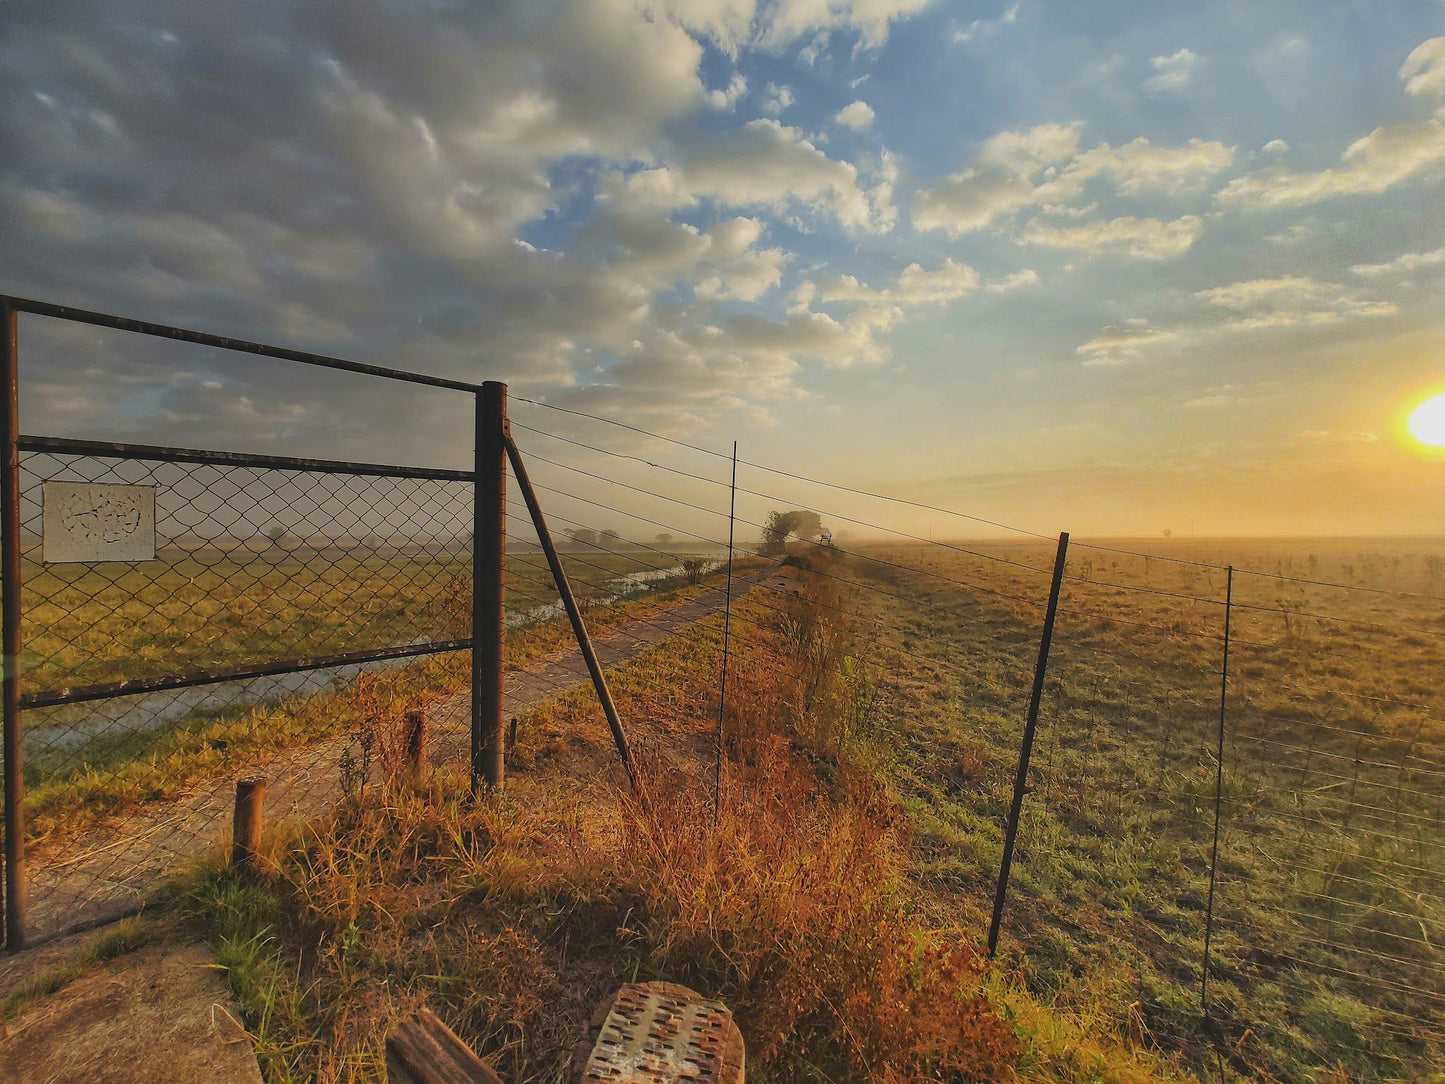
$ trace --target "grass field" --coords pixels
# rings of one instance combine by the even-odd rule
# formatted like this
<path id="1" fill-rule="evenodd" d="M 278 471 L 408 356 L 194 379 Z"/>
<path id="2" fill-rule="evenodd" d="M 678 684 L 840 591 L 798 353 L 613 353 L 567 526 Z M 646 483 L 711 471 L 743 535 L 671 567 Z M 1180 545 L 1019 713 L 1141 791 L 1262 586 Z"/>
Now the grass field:
<path id="1" fill-rule="evenodd" d="M 648 777 L 648 803 L 628 799 L 594 699 L 582 689 L 526 713 L 506 792 L 478 805 L 457 801 L 457 775 L 396 779 L 381 801 L 347 803 L 332 818 L 275 843 L 263 877 L 248 881 L 212 864 L 183 886 L 178 902 L 206 932 L 229 974 L 270 1081 L 380 1081 L 381 1041 L 390 1020 L 427 1002 L 514 1082 L 565 1081 L 573 1043 L 597 1002 L 622 982 L 662 977 L 723 997 L 736 1013 L 748 1044 L 748 1078 L 766 1084 L 944 1081 L 1162 1081 L 1183 1079 L 1171 1065 L 1110 1030 L 1095 1013 L 1044 1003 L 1006 975 L 993 975 L 949 902 L 921 888 L 911 874 L 909 819 L 893 794 L 895 760 L 883 719 L 872 711 L 872 679 L 817 582 L 800 575 L 787 590 L 752 591 L 734 606 L 723 801 L 715 811 L 711 790 L 722 624 L 719 614 L 611 673 L 612 689 Z"/>
<path id="2" fill-rule="evenodd" d="M 50 689 L 466 637 L 469 617 L 470 555 L 411 548 L 325 549 L 272 547 L 243 553 L 203 550 L 162 552 L 162 560 L 137 564 L 53 565 L 25 562 L 23 592 L 25 639 L 22 661 L 26 692 Z M 667 559 L 654 552 L 616 553 L 592 551 L 563 554 L 579 595 L 642 593 L 639 584 L 611 584 L 611 580 L 652 571 Z M 522 621 L 530 610 L 555 602 L 557 595 L 540 551 L 510 554 L 507 567 L 510 612 Z M 677 554 L 674 564 L 698 555 Z"/>
<path id="3" fill-rule="evenodd" d="M 1205 1065 L 1214 1048 L 1199 1023 L 1221 684 L 1224 572 L 1168 560 L 1195 559 L 1321 581 L 1318 585 L 1236 573 L 1210 990 L 1211 1014 L 1236 1071 L 1280 1079 L 1419 1080 L 1444 1070 L 1440 935 L 1445 929 L 1442 801 L 1445 797 L 1445 694 L 1436 678 L 1445 662 L 1445 605 L 1441 593 L 1442 547 L 1436 544 L 1344 541 L 1159 544 L 1152 559 L 1077 547 L 1068 567 L 1005 928 L 1017 957 L 1041 989 L 1069 992 L 1116 972 L 1127 985 L 1127 1000 L 1115 1008 L 1166 1047 L 1189 1049 Z M 1053 546 L 969 546 L 986 557 L 935 548 L 868 548 L 848 562 L 842 590 L 883 660 L 905 754 L 920 873 L 935 887 L 977 907 L 997 876 L 1002 817 L 1012 779 Z"/>
<path id="4" fill-rule="evenodd" d="M 199 551 L 138 565 L 25 565 L 23 691 L 31 692 L 467 637 L 470 625 L 469 565 L 461 555 L 398 548 L 369 552 L 275 548 L 247 556 Z M 349 691 L 358 669 L 351 668 L 34 710 L 25 713 L 25 767 L 29 832 L 35 844 L 83 830 L 88 820 L 143 802 L 170 798 L 197 780 L 270 751 L 346 732 L 358 723 L 358 709 Z M 564 567 L 593 623 L 601 630 L 691 589 L 683 563 L 701 561 L 703 554 L 611 553 L 563 553 Z M 539 551 L 522 551 L 508 556 L 508 664 L 519 667 L 564 645 L 568 634 L 556 610 L 557 592 Z M 383 665 L 383 685 L 397 700 L 424 701 L 466 689 L 470 680 L 465 652 Z M 657 566 L 671 559 L 678 574 L 657 577 Z"/>
<path id="5" fill-rule="evenodd" d="M 979 962 L 1054 552 L 1052 543 L 852 544 L 851 552 L 799 553 L 791 591 L 754 591 L 734 612 L 725 828 L 712 833 L 706 769 L 717 694 L 720 622 L 715 618 L 613 673 L 614 693 L 658 782 L 654 808 L 616 805 L 618 776 L 595 703 L 578 691 L 526 715 L 510 793 L 482 810 L 457 806 L 450 776 L 394 791 L 379 808 L 353 804 L 277 849 L 264 884 L 245 886 L 213 868 L 191 883 L 187 902 L 223 954 L 272 1080 L 375 1080 L 386 1021 L 425 999 L 521 1081 L 558 1080 L 570 1040 L 603 992 L 632 976 L 675 978 L 723 995 L 739 1011 L 761 1081 L 996 1079 L 1006 1064 L 1024 1081 L 1155 1081 L 1232 1074 L 1288 1081 L 1418 1081 L 1445 1073 L 1445 973 L 1444 695 L 1445 549 L 1439 543 L 1333 540 L 1137 543 L 1071 549 L 996 969 Z M 147 601 L 92 612 L 104 658 L 84 659 L 61 604 L 50 624 L 26 614 L 49 680 L 101 680 L 122 672 L 126 654 L 199 666 L 293 647 L 299 601 L 314 598 L 355 625 L 316 627 L 330 650 L 455 634 L 466 587 L 449 561 L 417 566 L 414 557 L 352 566 L 350 582 L 294 568 L 272 580 L 166 566 L 153 599 L 234 588 L 236 604 L 210 612 L 188 602 L 196 626 L 167 652 L 148 655 Z M 88 811 L 158 798 L 255 750 L 341 732 L 360 720 L 345 689 L 322 687 L 280 703 L 198 711 L 141 741 L 89 745 L 83 771 L 35 757 L 32 807 L 42 836 Z M 619 600 L 612 581 L 658 559 L 574 554 L 568 564 L 597 629 L 623 624 L 697 588 L 682 578 Z M 537 555 L 516 555 L 509 569 L 513 602 L 539 619 L 508 637 L 513 665 L 557 649 L 569 634 L 539 606 L 550 600 Z M 1226 574 L 1194 560 L 1257 570 L 1235 574 L 1207 1026 L 1200 1019 L 1213 837 Z M 443 656 L 385 674 L 384 714 L 465 686 L 465 657 Z M 57 583 L 56 598 L 94 598 L 96 583 Z M 870 1030 L 885 1003 L 893 1033 Z M 976 1056 L 947 1036 L 976 1039 Z"/>

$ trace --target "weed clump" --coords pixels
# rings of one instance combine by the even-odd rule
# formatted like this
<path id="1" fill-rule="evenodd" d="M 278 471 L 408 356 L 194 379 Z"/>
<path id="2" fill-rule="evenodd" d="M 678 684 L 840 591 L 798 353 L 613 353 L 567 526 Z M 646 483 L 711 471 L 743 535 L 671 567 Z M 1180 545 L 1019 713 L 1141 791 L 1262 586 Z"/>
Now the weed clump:
<path id="1" fill-rule="evenodd" d="M 891 1082 L 996 1080 L 1004 1076 L 1020 1050 L 1012 1032 L 982 994 L 985 964 L 967 941 L 945 932 L 926 930 L 908 915 L 900 880 L 900 834 L 895 808 L 880 788 L 859 775 L 842 801 L 819 787 L 815 773 L 776 743 L 731 779 L 714 827 L 710 801 L 695 788 L 671 786 L 651 792 L 647 804 L 629 803 L 615 873 L 638 900 L 651 957 L 666 973 L 722 994 L 734 1007 L 754 1061 L 766 1065 L 808 1064 L 827 1071 L 827 1078 Z"/>

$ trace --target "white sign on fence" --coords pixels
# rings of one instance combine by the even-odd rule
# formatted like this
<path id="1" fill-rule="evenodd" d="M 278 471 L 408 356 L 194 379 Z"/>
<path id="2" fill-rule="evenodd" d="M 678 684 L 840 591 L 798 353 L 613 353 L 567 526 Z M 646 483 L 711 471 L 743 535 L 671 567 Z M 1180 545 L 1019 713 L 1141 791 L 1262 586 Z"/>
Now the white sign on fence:
<path id="1" fill-rule="evenodd" d="M 118 561 L 131 562 L 154 560 L 156 555 L 155 504 L 155 486 L 58 482 L 43 483 L 42 546 L 44 563 L 59 563 Z"/>

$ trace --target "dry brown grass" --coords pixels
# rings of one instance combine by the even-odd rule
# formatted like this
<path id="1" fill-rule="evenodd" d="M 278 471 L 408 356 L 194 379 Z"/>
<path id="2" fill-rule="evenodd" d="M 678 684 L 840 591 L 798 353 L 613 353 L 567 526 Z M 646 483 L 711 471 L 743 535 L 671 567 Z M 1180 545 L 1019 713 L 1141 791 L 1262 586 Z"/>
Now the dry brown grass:
<path id="1" fill-rule="evenodd" d="M 845 638 L 803 597 L 768 630 L 738 641 L 738 679 L 753 686 L 730 719 L 734 754 L 720 811 L 697 768 L 676 756 L 649 760 L 648 803 L 619 798 L 595 718 L 584 697 L 569 697 L 524 721 L 530 753 L 505 793 L 478 804 L 464 803 L 460 774 L 444 770 L 425 780 L 410 779 L 383 750 L 409 704 L 380 686 L 363 696 L 377 741 L 378 784 L 346 801 L 333 818 L 278 847 L 264 879 L 248 884 L 215 869 L 191 885 L 191 907 L 220 946 L 273 1079 L 377 1080 L 380 1043 L 389 1021 L 426 1001 L 515 1080 L 557 1080 L 588 1013 L 604 994 L 630 978 L 663 977 L 692 985 L 733 1005 L 750 1048 L 749 1076 L 758 1080 L 982 1081 L 1006 1078 L 1020 1045 L 983 992 L 987 971 L 969 941 L 954 931 L 925 927 L 911 913 L 904 867 L 906 830 L 885 784 L 859 760 L 837 757 L 839 727 L 823 723 L 856 685 L 836 666 Z M 650 702 L 653 731 L 704 734 L 716 660 L 716 630 L 706 629 L 690 644 L 670 644 L 655 653 L 666 668 L 636 662 L 617 676 L 619 701 L 636 716 Z M 796 665 L 766 669 L 774 648 L 790 652 Z M 538 755 L 546 743 L 562 747 L 557 756 Z"/>
<path id="2" fill-rule="evenodd" d="M 879 685 L 853 632 L 832 617 L 828 577 L 798 574 L 795 596 L 742 599 L 735 610 L 723 802 L 714 808 L 710 760 L 721 624 L 711 620 L 611 673 L 613 690 L 648 772 L 647 803 L 627 798 L 595 701 L 577 691 L 526 714 L 506 791 L 474 805 L 462 800 L 466 780 L 455 766 L 419 779 L 400 772 L 346 801 L 331 819 L 277 845 L 264 875 L 248 882 L 217 868 L 200 873 L 188 889 L 189 908 L 217 944 L 271 1080 L 379 1081 L 381 1042 L 389 1022 L 426 1003 L 516 1082 L 561 1081 L 574 1043 L 595 1005 L 624 981 L 658 978 L 682 982 L 726 1001 L 736 1012 L 749 1049 L 748 1077 L 763 1084 L 832 1081 L 1158 1081 L 1176 1078 L 1094 1017 L 1043 1006 L 980 958 L 974 938 L 917 882 L 911 831 L 880 736 Z M 408 705 L 383 693 L 373 706 L 385 731 Z"/>
<path id="3" fill-rule="evenodd" d="M 753 740 L 750 760 L 735 771 L 714 828 L 711 801 L 694 788 L 665 787 L 654 791 L 650 802 L 630 805 L 618 871 L 626 871 L 625 889 L 637 895 L 648 927 L 643 934 L 657 964 L 685 978 L 720 985 L 737 1009 L 752 1056 L 765 1066 L 800 1060 L 847 1074 L 823 1078 L 884 1081 L 1001 1079 L 1018 1054 L 1018 1042 L 981 993 L 985 967 L 971 944 L 953 932 L 924 929 L 908 915 L 900 877 L 903 833 L 894 804 L 870 776 L 850 772 L 844 785 L 821 789 L 816 773 L 777 735 Z"/>

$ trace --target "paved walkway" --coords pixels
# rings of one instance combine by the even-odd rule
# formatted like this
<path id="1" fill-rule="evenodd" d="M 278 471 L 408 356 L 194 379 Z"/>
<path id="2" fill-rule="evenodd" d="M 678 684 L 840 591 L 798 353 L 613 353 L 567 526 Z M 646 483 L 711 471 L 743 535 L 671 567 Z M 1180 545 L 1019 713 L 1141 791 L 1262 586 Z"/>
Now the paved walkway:
<path id="1" fill-rule="evenodd" d="M 329 808 L 340 794 L 339 760 L 351 739 L 341 736 L 274 753 L 198 784 L 174 801 L 152 803 L 87 835 L 83 849 L 29 863 L 29 941 L 35 942 L 106 921 L 137 909 L 175 870 L 219 843 L 228 834 L 236 777 L 260 774 L 267 779 L 265 806 L 268 824 L 285 818 L 315 816 Z M 605 669 L 637 657 L 691 625 L 721 611 L 726 594 L 720 587 L 597 637 L 593 644 Z M 590 680 L 580 653 L 574 647 L 564 655 L 507 672 L 503 711 L 509 718 Z M 469 747 L 469 699 L 464 695 L 448 698 L 428 709 L 434 760 L 466 755 Z M 776 590 L 786 583 L 775 565 L 734 578 L 735 598 L 764 583 Z"/>

